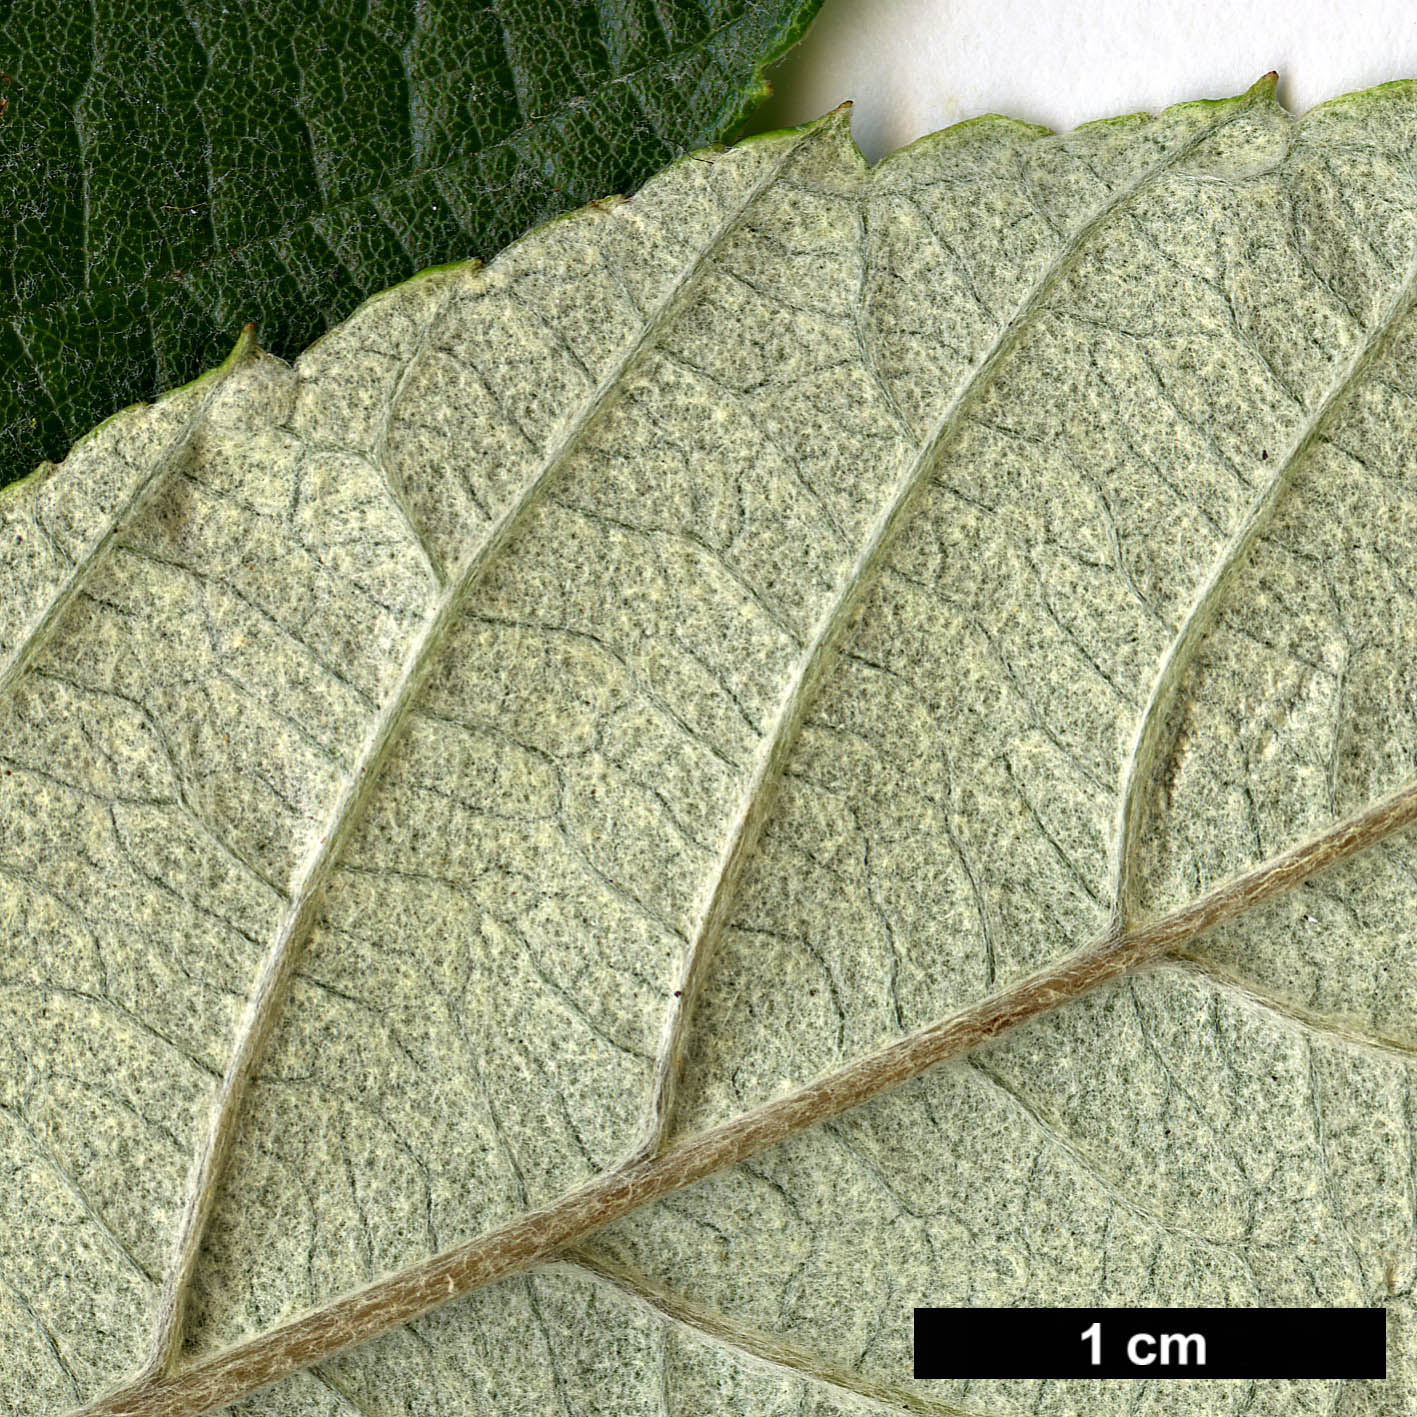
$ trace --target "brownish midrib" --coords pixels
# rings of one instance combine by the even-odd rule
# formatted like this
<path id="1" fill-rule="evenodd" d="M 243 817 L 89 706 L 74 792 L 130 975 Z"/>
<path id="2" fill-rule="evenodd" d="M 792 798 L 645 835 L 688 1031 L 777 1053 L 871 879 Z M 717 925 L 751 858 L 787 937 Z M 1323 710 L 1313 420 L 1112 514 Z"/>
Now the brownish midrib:
<path id="1" fill-rule="evenodd" d="M 721 933 L 749 855 L 756 844 L 789 756 L 822 682 L 837 658 L 846 634 L 926 488 L 943 452 L 967 425 L 967 418 L 1014 353 L 1032 321 L 1088 249 L 1091 239 L 1141 192 L 1250 110 L 1242 102 L 1211 126 L 1191 136 L 1117 190 L 1068 235 L 929 430 L 878 515 L 843 584 L 815 628 L 775 714 L 727 838 L 671 1002 L 656 1060 L 648 1127 L 633 1159 L 656 1154 L 670 1131 L 679 1078 L 679 1060 L 712 954 Z"/>
<path id="2" fill-rule="evenodd" d="M 811 135 L 805 132 L 786 148 L 728 210 L 647 317 L 637 338 L 619 354 L 572 418 L 555 437 L 517 495 L 486 530 L 481 541 L 445 583 L 406 653 L 396 681 L 370 724 L 358 758 L 330 808 L 317 842 L 301 865 L 290 896 L 261 959 L 189 1173 L 165 1279 L 157 1299 L 154 1331 L 143 1375 L 152 1381 L 175 1364 L 183 1336 L 185 1307 L 251 1078 L 282 1006 L 301 951 L 322 910 L 325 886 L 343 848 L 365 813 L 380 780 L 381 768 L 399 741 L 414 704 L 466 604 L 578 448 L 662 329 L 675 317 L 704 268 Z"/>
<path id="3" fill-rule="evenodd" d="M 1168 953 L 1387 837 L 1417 818 L 1417 786 L 1415 782 L 1167 915 L 1123 933 L 1103 936 L 1059 962 L 930 1027 L 899 1040 L 790 1094 L 673 1145 L 654 1158 L 638 1160 L 492 1232 L 377 1281 L 193 1365 L 186 1372 L 158 1381 L 142 1381 L 76 1410 L 70 1417 L 194 1417 L 413 1319 L 485 1283 L 522 1271 L 611 1222 L 909 1081 L 937 1064 L 966 1054 L 1021 1024 Z"/>

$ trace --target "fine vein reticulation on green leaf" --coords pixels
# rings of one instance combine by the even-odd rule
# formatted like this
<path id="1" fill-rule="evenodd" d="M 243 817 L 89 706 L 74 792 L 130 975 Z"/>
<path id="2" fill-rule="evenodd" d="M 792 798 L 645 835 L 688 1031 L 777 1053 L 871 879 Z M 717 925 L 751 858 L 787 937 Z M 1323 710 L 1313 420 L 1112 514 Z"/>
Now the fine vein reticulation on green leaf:
<path id="1" fill-rule="evenodd" d="M 384 294 L 288 366 L 244 342 L 216 375 L 111 420 L 7 497 L 0 897 L 12 938 L 0 1059 L 2 1401 L 15 1413 L 193 1414 L 236 1401 L 262 1417 L 401 1412 L 1210 1412 L 1399 1413 L 1412 1395 L 1417 1106 L 1412 1077 L 1414 726 L 1413 306 L 1417 248 L 1413 89 L 1390 85 L 1290 119 L 1268 79 L 1243 96 L 1051 135 L 997 118 L 960 126 L 866 168 L 839 113 L 807 128 L 680 160 L 627 202 L 598 204 L 537 230 L 486 267 L 444 267 Z M 1386 1384 L 1159 1384 L 1110 1396 L 1087 1384 L 910 1384 L 909 1313 L 915 1303 L 1384 1303 L 1391 1341 Z"/>
<path id="2" fill-rule="evenodd" d="M 536 223 L 606 192 L 630 190 L 682 152 L 731 136 L 768 90 L 762 72 L 803 34 L 820 0 L 601 0 L 596 4 L 510 0 L 472 12 L 454 4 L 384 5 L 363 13 L 330 3 L 104 5 L 55 18 L 49 8 L 20 1 L 0 16 L 6 72 L 0 76 L 0 169 L 10 199 L 0 223 L 10 281 L 0 351 L 0 485 L 23 475 L 114 409 L 189 379 L 222 355 L 242 322 L 256 322 L 266 348 L 292 355 L 374 293 L 432 264 L 495 251 Z"/>

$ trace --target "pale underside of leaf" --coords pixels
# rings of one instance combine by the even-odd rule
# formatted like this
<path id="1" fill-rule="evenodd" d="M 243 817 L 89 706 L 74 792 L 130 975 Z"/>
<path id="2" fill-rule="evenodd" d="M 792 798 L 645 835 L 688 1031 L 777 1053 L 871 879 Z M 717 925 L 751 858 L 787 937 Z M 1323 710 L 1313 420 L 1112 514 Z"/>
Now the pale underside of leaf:
<path id="1" fill-rule="evenodd" d="M 1413 763 L 1407 467 L 1416 228 L 1406 87 L 1341 100 L 1295 125 L 1262 84 L 1244 98 L 1047 137 L 998 119 L 949 131 L 867 171 L 837 118 L 673 167 L 633 200 L 552 223 L 485 268 L 441 271 L 380 297 L 290 368 L 266 358 L 107 426 L 3 509 L 31 546 L 13 558 L 2 898 L 20 949 L 0 1109 L 15 1187 L 41 1197 L 7 1254 L 14 1367 L 0 1378 L 62 1412 L 149 1364 L 106 1412 L 197 1412 L 605 1229 L 585 1265 L 667 1326 L 776 1375 L 787 1401 L 1006 1414 L 1027 1410 L 1016 1391 L 909 1389 L 904 1335 L 913 1302 L 1386 1302 L 1395 1314 L 1388 1388 L 1299 1385 L 1313 1411 L 1381 1412 L 1409 1379 L 1413 1161 L 1408 984 L 1417 980 L 1410 898 Z M 619 1311 L 569 1341 L 564 1311 L 588 1281 L 554 1267 L 413 1323 L 255 1401 L 270 1415 L 448 1402 L 447 1411 L 667 1410 L 733 1410 L 756 1399 L 670 1369 L 618 1388 L 569 1356 L 641 1331 Z M 540 1334 L 553 1380 L 506 1379 L 487 1317 L 501 1303 Z M 70 551 L 53 536 L 50 491 L 66 484 L 97 509 Z M 1060 1414 L 1086 1397 L 1053 1383 L 1023 1400 Z M 84 1289 L 113 1296 L 103 1327 L 84 1323 Z M 1198 962 L 1116 981 L 1178 947 Z M 1272 1394 L 1234 1384 L 1235 1410 L 1268 1411 Z M 1172 1388 L 1138 1411 L 1199 1412 Z M 1312 946 L 1283 922 L 1295 910 L 1323 924 Z"/>

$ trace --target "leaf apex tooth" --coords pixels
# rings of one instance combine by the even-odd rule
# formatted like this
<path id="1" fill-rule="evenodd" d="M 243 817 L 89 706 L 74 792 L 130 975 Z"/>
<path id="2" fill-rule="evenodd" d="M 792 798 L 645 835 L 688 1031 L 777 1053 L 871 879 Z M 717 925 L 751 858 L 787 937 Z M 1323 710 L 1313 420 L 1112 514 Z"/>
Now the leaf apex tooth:
<path id="1" fill-rule="evenodd" d="M 242 327 L 230 355 L 224 363 L 228 366 L 234 367 L 258 356 L 261 352 L 257 334 L 257 325 L 253 322 L 247 322 Z"/>

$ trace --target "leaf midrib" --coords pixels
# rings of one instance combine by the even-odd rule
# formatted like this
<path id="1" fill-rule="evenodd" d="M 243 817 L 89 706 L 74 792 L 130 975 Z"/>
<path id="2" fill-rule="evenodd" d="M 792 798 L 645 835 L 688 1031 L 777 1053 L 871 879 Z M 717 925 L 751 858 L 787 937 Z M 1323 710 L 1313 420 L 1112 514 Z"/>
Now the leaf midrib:
<path id="1" fill-rule="evenodd" d="M 398 677 L 370 727 L 358 758 L 328 814 L 323 831 L 297 874 L 290 896 L 248 996 L 206 1132 L 195 1155 L 174 1240 L 168 1278 L 159 1297 L 151 1351 L 142 1372 L 147 1377 L 169 1370 L 181 1345 L 184 1306 L 252 1071 L 280 1007 L 298 953 L 316 920 L 329 874 L 363 813 L 381 769 L 466 602 L 613 399 L 661 329 L 678 313 L 700 273 L 807 140 L 821 131 L 815 127 L 802 134 L 764 172 L 725 217 L 646 320 L 639 337 L 611 364 L 591 395 L 562 429 L 518 494 L 441 591 L 407 653 Z M 386 422 L 392 422 L 397 410 L 396 398 L 387 410 Z M 448 307 L 446 298 L 434 313 L 434 321 Z M 426 335 L 419 350 L 430 346 Z"/>
<path id="2" fill-rule="evenodd" d="M 1116 919 L 1123 924 L 1131 916 L 1136 886 L 1136 851 L 1147 801 L 1146 794 L 1154 779 L 1167 719 L 1186 673 L 1219 612 L 1228 589 L 1247 564 L 1251 552 L 1268 529 L 1301 466 L 1370 369 L 1390 347 L 1404 321 L 1417 303 L 1417 266 L 1412 266 L 1376 324 L 1366 335 L 1312 413 L 1306 416 L 1289 449 L 1211 568 L 1162 659 L 1138 723 L 1124 769 L 1119 799 L 1112 895 Z"/>
<path id="3" fill-rule="evenodd" d="M 721 861 L 699 942 L 712 939 L 730 900 L 739 865 L 750 851 L 772 791 L 817 688 L 840 647 L 840 641 L 877 576 L 895 536 L 926 484 L 941 452 L 1029 326 L 1029 320 L 1073 266 L 1092 235 L 1138 191 L 1250 109 L 1239 102 L 1227 116 L 1157 162 L 1100 208 L 1068 241 L 934 427 L 910 465 L 804 655 L 799 660 L 743 798 L 735 829 Z M 565 463 L 629 369 L 673 312 L 672 305 L 710 255 L 716 240 L 683 276 L 641 337 L 573 420 L 537 475 L 429 617 L 391 700 L 386 704 L 374 733 L 367 774 L 359 772 L 336 804 L 337 827 L 328 834 L 322 864 L 308 873 L 312 913 L 326 873 L 367 797 L 367 789 L 464 597 L 522 524 L 523 517 Z M 1365 343 L 1325 399 L 1207 582 L 1196 609 L 1216 603 L 1224 583 L 1257 537 L 1256 522 L 1271 513 L 1294 471 L 1340 404 L 1381 351 L 1417 295 L 1417 278 L 1410 278 L 1379 328 Z M 1183 651 L 1197 643 L 1203 631 L 1186 632 L 1196 614 L 1194 609 L 1163 663 L 1184 659 Z M 734 223 L 797 149 L 795 145 L 751 194 Z M 707 951 L 696 948 L 690 954 L 689 971 L 700 976 Z M 429 1269 L 444 1257 L 436 1256 L 418 1269 Z M 145 1406 L 132 1411 L 156 1412 L 170 1409 Z M 674 1016 L 687 1019 L 688 1008 L 679 1008 Z M 626 1174 L 622 1167 L 606 1180 Z M 1117 937 L 1103 943 L 1115 948 Z"/>
<path id="4" fill-rule="evenodd" d="M 143 1378 L 75 1410 L 68 1417 L 194 1417 L 418 1317 L 473 1289 L 528 1268 L 614 1221 L 892 1089 L 946 1060 L 967 1055 L 1008 1031 L 1193 942 L 1198 936 L 1287 893 L 1317 873 L 1362 852 L 1417 820 L 1417 783 L 1413 783 L 1159 919 L 1121 934 L 1109 933 L 997 994 L 779 1098 L 680 1141 L 658 1155 L 611 1170 L 547 1206 L 215 1353 L 170 1377 Z"/>
<path id="5" fill-rule="evenodd" d="M 1254 107 L 1255 89 L 1217 121 L 1177 146 L 1112 195 L 1072 233 L 1017 306 L 996 339 L 930 429 L 898 483 L 894 495 L 877 518 L 846 577 L 798 661 L 759 752 L 720 857 L 690 952 L 675 985 L 657 1060 L 650 1114 L 636 1157 L 652 1155 L 662 1144 L 671 1124 L 683 1044 L 717 938 L 724 928 L 739 878 L 756 842 L 784 769 L 815 696 L 868 592 L 875 586 L 890 549 L 927 488 L 945 447 L 965 428 L 968 417 L 1061 281 L 1074 269 L 1092 237 L 1135 196 Z M 888 408 L 895 409 L 895 397 L 882 385 Z M 875 382 L 880 383 L 874 359 L 866 360 Z"/>
<path id="6" fill-rule="evenodd" d="M 295 959 L 317 917 L 327 879 L 365 807 L 386 757 L 467 598 L 525 521 L 661 330 L 671 321 L 706 264 L 820 125 L 814 125 L 770 165 L 676 280 L 631 346 L 614 362 L 478 547 L 443 589 L 414 642 L 324 825 L 320 839 L 302 865 L 247 1000 L 206 1132 L 193 1158 L 166 1279 L 159 1297 L 151 1349 L 139 1381 L 170 1371 L 180 1348 L 185 1303 L 253 1068 L 282 1004 Z M 1235 101 L 1212 123 L 1183 141 L 1118 190 L 1072 233 L 924 438 L 793 671 L 742 797 L 707 894 L 708 902 L 685 960 L 657 1053 L 647 1134 L 636 1156 L 658 1151 L 671 1121 L 680 1047 L 718 934 L 722 929 L 741 870 L 753 846 L 808 709 L 892 543 L 925 488 L 942 451 L 1029 327 L 1029 321 L 1075 264 L 1092 236 L 1140 191 L 1254 107 L 1251 99 Z M 452 300 L 450 292 L 431 317 L 417 350 L 427 350 L 433 326 Z M 409 381 L 407 369 L 385 415 L 386 428 Z M 426 564 L 436 571 L 440 565 L 422 545 Z"/>

